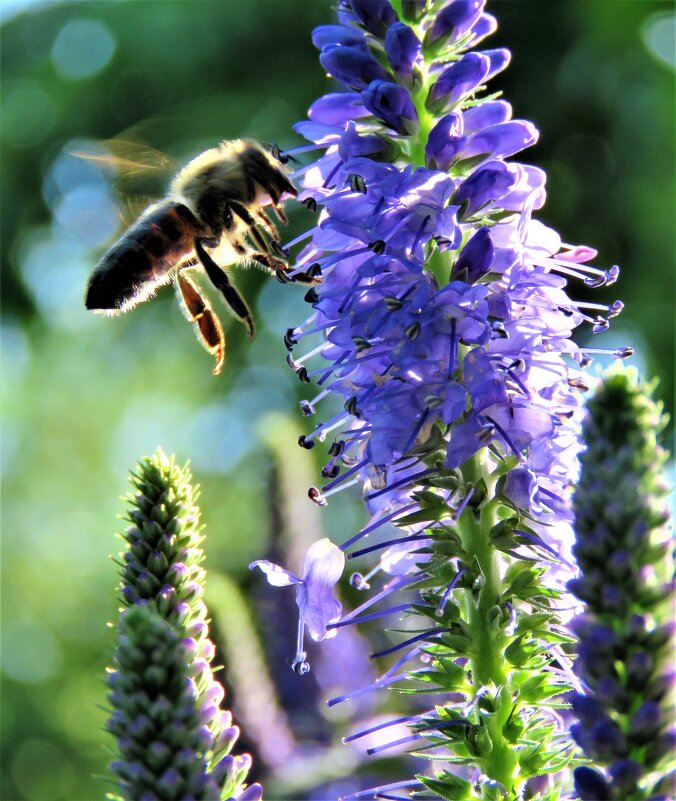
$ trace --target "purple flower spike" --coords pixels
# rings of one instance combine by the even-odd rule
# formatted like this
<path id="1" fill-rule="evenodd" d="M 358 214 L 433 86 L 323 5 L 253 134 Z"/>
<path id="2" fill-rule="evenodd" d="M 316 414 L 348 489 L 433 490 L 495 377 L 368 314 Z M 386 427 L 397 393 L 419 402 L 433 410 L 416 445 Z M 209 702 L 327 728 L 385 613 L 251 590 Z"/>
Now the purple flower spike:
<path id="1" fill-rule="evenodd" d="M 333 595 L 333 589 L 343 573 L 345 562 L 345 557 L 342 551 L 326 537 L 312 544 L 306 553 L 302 578 L 267 560 L 258 560 L 251 563 L 249 569 L 260 568 L 271 585 L 278 587 L 296 585 L 296 601 L 299 611 L 297 650 L 291 667 L 300 674 L 306 673 L 309 669 L 303 649 L 303 633 L 306 625 L 313 640 L 320 641 L 336 636 L 337 630 L 327 627 L 340 619 L 342 605 Z"/>
<path id="2" fill-rule="evenodd" d="M 421 47 L 421 42 L 410 27 L 402 23 L 397 22 L 388 29 L 385 39 L 385 50 L 389 61 L 394 71 L 402 78 L 407 80 L 413 75 L 413 67 L 420 53 Z"/>
<path id="3" fill-rule="evenodd" d="M 407 89 L 387 81 L 374 80 L 370 83 L 367 89 L 362 92 L 361 96 L 365 106 L 376 116 L 396 131 L 404 135 L 411 135 L 417 132 L 419 128 L 419 122 L 417 113 Z"/>
<path id="4" fill-rule="evenodd" d="M 329 74 L 348 86 L 359 90 L 365 88 L 372 80 L 388 80 L 390 76 L 380 65 L 370 53 L 357 46 L 342 46 L 338 44 L 325 45 L 319 57 L 320 62 Z"/>

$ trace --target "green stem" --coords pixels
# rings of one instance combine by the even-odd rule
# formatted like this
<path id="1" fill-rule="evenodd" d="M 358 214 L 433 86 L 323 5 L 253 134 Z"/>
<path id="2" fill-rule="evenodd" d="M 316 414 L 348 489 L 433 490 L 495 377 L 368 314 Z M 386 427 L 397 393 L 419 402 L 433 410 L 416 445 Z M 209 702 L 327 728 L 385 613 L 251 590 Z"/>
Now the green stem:
<path id="1" fill-rule="evenodd" d="M 496 503 L 484 502 L 481 506 L 479 516 L 471 506 L 461 516 L 459 528 L 463 546 L 470 562 L 478 566 L 481 579 L 478 593 L 468 592 L 466 599 L 466 618 L 473 636 L 473 647 L 470 657 L 470 663 L 475 691 L 484 686 L 494 686 L 505 699 L 497 710 L 480 718 L 490 739 L 492 747 L 489 755 L 479 760 L 482 772 L 501 783 L 510 794 L 520 784 L 518 777 L 518 755 L 501 731 L 510 713 L 511 680 L 510 667 L 504 656 L 507 643 L 503 629 L 490 623 L 495 619 L 493 610 L 500 602 L 503 590 L 498 553 L 491 543 L 490 533 L 496 521 Z M 494 489 L 484 457 L 477 453 L 462 467 L 466 482 L 476 485 L 480 481 L 485 481 L 489 499 L 494 495 Z"/>

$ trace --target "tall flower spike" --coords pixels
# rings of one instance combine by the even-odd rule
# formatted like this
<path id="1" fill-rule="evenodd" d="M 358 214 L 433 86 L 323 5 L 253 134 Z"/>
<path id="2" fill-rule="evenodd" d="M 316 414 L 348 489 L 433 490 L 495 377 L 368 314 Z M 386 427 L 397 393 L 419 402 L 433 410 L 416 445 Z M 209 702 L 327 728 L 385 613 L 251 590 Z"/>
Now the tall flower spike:
<path id="1" fill-rule="evenodd" d="M 589 403 L 589 415 L 584 426 L 587 448 L 582 457 L 582 474 L 574 498 L 577 540 L 574 550 L 582 575 L 569 583 L 569 588 L 585 605 L 585 612 L 572 623 L 581 640 L 576 668 L 587 690 L 575 697 L 572 708 L 578 721 L 570 731 L 589 758 L 606 772 L 588 766 L 575 771 L 575 787 L 582 801 L 657 801 L 675 797 L 676 771 L 674 718 L 673 629 L 669 618 L 674 606 L 669 510 L 664 500 L 666 489 L 660 474 L 666 457 L 656 440 L 666 421 L 651 397 L 652 388 L 641 384 L 634 371 L 612 372 Z"/>
<path id="2" fill-rule="evenodd" d="M 129 508 L 127 514 L 130 526 L 123 535 L 127 549 L 121 555 L 121 594 L 126 608 L 148 607 L 156 611 L 178 634 L 201 720 L 209 779 L 216 783 L 222 798 L 239 798 L 243 801 L 259 801 L 263 790 L 257 783 L 247 787 L 245 782 L 252 759 L 248 754 L 233 756 L 230 752 L 238 739 L 239 729 L 233 725 L 231 713 L 219 707 L 224 695 L 223 687 L 214 678 L 211 667 L 215 649 L 209 637 L 207 610 L 203 600 L 206 573 L 202 566 L 204 555 L 201 545 L 203 538 L 199 509 L 196 503 L 198 491 L 192 487 L 190 471 L 176 464 L 159 449 L 154 456 L 142 459 L 130 478 L 134 491 L 128 496 Z M 135 770 L 137 765 L 127 765 L 126 770 Z"/>
<path id="3" fill-rule="evenodd" d="M 313 308 L 307 319 L 286 333 L 289 363 L 302 381 L 316 382 L 320 390 L 301 407 L 308 417 L 334 397 L 341 405 L 298 442 L 307 449 L 329 437 L 326 483 L 309 497 L 323 505 L 346 487 L 361 485 L 370 520 L 340 548 L 379 559 L 369 571 L 353 576 L 354 585 L 375 592 L 360 608 L 371 619 L 385 600 L 392 615 L 402 608 L 390 595 L 405 592 L 407 637 L 379 654 L 398 653 L 403 671 L 386 671 L 373 689 L 408 679 L 450 699 L 412 727 L 417 750 L 477 768 L 472 781 L 446 771 L 419 779 L 444 798 L 515 798 L 531 779 L 560 771 L 572 757 L 555 707 L 574 679 L 563 645 L 572 641 L 557 618 L 558 594 L 572 576 L 571 487 L 577 475 L 581 394 L 589 384 L 582 370 L 601 349 L 581 349 L 570 337 L 580 324 L 601 332 L 622 306 L 578 303 L 566 293 L 569 278 L 593 287 L 613 283 L 619 270 L 590 267 L 593 249 L 565 244 L 557 233 L 533 218 L 545 201 L 545 173 L 511 157 L 538 140 L 533 124 L 513 118 L 510 104 L 487 92 L 487 82 L 509 64 L 509 51 L 477 48 L 498 27 L 481 0 L 342 0 L 336 25 L 319 27 L 313 39 L 325 69 L 346 87 L 319 98 L 296 128 L 321 155 L 298 171 L 306 206 L 320 210 L 316 226 L 288 246 L 303 242 L 290 275 L 314 275 L 315 284 L 304 297 Z M 632 351 L 624 347 L 608 355 L 624 358 Z M 340 627 L 356 619 L 348 613 Z"/>

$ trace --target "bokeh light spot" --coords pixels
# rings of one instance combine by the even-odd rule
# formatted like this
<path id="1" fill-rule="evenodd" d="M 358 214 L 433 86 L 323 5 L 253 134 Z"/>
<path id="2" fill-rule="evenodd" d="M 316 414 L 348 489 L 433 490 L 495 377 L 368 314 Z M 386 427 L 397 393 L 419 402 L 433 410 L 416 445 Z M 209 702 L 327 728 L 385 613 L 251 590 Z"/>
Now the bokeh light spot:
<path id="1" fill-rule="evenodd" d="M 649 16 L 642 26 L 641 31 L 643 41 L 650 54 L 663 64 L 671 68 L 676 68 L 676 15 L 673 11 L 665 13 L 656 13 Z"/>
<path id="2" fill-rule="evenodd" d="M 26 683 L 42 682 L 54 675 L 61 665 L 61 651 L 57 641 L 50 631 L 37 620 L 15 619 L 7 619 L 3 625 L 2 638 L 2 670 L 4 674 L 19 682 Z"/>
<path id="3" fill-rule="evenodd" d="M 1 136 L 6 143 L 16 147 L 30 147 L 42 141 L 51 130 L 57 118 L 57 107 L 52 97 L 35 81 L 21 79 L 5 81 L 2 101 L 0 105 L 0 116 L 2 120 Z"/>
<path id="4" fill-rule="evenodd" d="M 81 18 L 67 22 L 56 37 L 51 54 L 53 63 L 60 76 L 68 80 L 78 80 L 91 77 L 100 72 L 109 62 L 115 50 L 115 40 L 108 27 L 98 21 Z"/>
<path id="5" fill-rule="evenodd" d="M 19 251 L 19 263 L 23 281 L 47 321 L 65 328 L 78 328 L 90 322 L 85 312 L 83 298 L 87 277 L 93 266 L 90 258 L 81 243 L 61 230 L 55 232 L 48 227 L 34 229 L 24 240 Z"/>
<path id="6" fill-rule="evenodd" d="M 22 797 L 28 801 L 39 801 L 46 798 L 56 799 L 71 798 L 76 778 L 72 762 L 67 758 L 67 754 L 52 741 L 40 739 L 31 739 L 22 743 L 14 754 L 11 766 L 12 777 L 16 785 L 22 791 Z M 36 765 L 40 765 L 41 769 L 36 771 Z"/>

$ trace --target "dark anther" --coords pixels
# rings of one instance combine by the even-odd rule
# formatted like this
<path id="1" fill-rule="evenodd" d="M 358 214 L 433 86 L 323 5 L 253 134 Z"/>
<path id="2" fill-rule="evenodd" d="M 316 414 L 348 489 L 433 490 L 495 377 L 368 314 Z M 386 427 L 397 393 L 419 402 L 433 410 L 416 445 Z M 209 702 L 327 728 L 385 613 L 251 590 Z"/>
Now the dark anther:
<path id="1" fill-rule="evenodd" d="M 310 383 L 310 379 L 307 372 L 306 367 L 302 366 L 295 371 L 301 383 Z"/>
<path id="2" fill-rule="evenodd" d="M 309 450 L 315 447 L 315 441 L 306 439 L 305 435 L 300 435 L 298 438 L 298 445 L 303 448 Z"/>
<path id="3" fill-rule="evenodd" d="M 275 274 L 278 281 L 283 284 L 287 284 L 293 282 L 294 282 L 294 278 L 288 275 L 288 273 L 280 268 L 275 268 Z"/>
<path id="4" fill-rule="evenodd" d="M 421 327 L 420 323 L 416 321 L 410 324 L 405 330 L 406 334 L 411 340 L 415 340 L 419 335 L 421 331 Z"/>
<path id="5" fill-rule="evenodd" d="M 309 197 L 302 201 L 302 203 L 310 212 L 315 213 L 317 212 L 317 202 L 313 197 Z"/>
<path id="6" fill-rule="evenodd" d="M 363 177 L 357 174 L 351 174 L 349 177 L 349 184 L 352 191 L 363 194 L 366 194 L 367 188 Z"/>
<path id="7" fill-rule="evenodd" d="M 286 250 L 282 247 L 280 243 L 275 240 L 271 240 L 270 245 L 272 249 L 280 258 L 284 259 L 288 259 L 290 255 L 288 250 Z"/>
<path id="8" fill-rule="evenodd" d="M 592 358 L 588 356 L 584 356 L 580 359 L 579 364 L 581 368 L 585 368 L 592 364 Z"/>
<path id="9" fill-rule="evenodd" d="M 617 359 L 625 359 L 633 355 L 635 351 L 633 347 L 629 346 L 616 349 L 613 353 L 613 357 Z"/>
<path id="10" fill-rule="evenodd" d="M 610 307 L 608 311 L 608 318 L 611 319 L 617 316 L 623 311 L 624 305 L 622 301 L 616 300 Z"/>
<path id="11" fill-rule="evenodd" d="M 400 309 L 403 305 L 403 301 L 396 297 L 390 296 L 384 298 L 385 305 L 388 310 L 392 311 Z"/>
<path id="12" fill-rule="evenodd" d="M 299 403 L 302 415 L 307 417 L 315 414 L 315 408 L 311 405 L 309 401 L 303 400 Z"/>
<path id="13" fill-rule="evenodd" d="M 288 351 L 292 351 L 293 346 L 297 344 L 297 340 L 294 338 L 294 334 L 295 328 L 288 328 L 284 336 L 284 343 Z"/>
<path id="14" fill-rule="evenodd" d="M 326 500 L 317 487 L 311 486 L 308 490 L 308 497 L 315 503 L 319 506 L 326 506 L 327 504 Z"/>
<path id="15" fill-rule="evenodd" d="M 345 440 L 334 440 L 328 450 L 329 456 L 335 457 L 339 456 L 343 451 L 345 447 Z"/>
<path id="16" fill-rule="evenodd" d="M 289 159 L 289 156 L 283 153 L 280 149 L 277 144 L 273 144 L 271 150 L 271 155 L 277 160 L 284 164 L 288 163 Z"/>
<path id="17" fill-rule="evenodd" d="M 357 405 L 357 399 L 354 395 L 345 402 L 344 407 L 347 412 L 355 416 L 359 416 L 359 411 Z"/>
<path id="18" fill-rule="evenodd" d="M 322 277 L 322 269 L 320 263 L 313 263 L 308 269 L 306 273 L 309 279 L 314 280 L 314 279 Z"/>
<path id="19" fill-rule="evenodd" d="M 378 255 L 383 253 L 384 249 L 385 251 L 386 244 L 384 240 L 377 240 L 368 244 L 368 248 Z"/>
<path id="20" fill-rule="evenodd" d="M 559 306 L 558 309 L 561 313 L 562 312 L 565 317 L 571 317 L 574 313 L 573 309 L 567 306 Z"/>
<path id="21" fill-rule="evenodd" d="M 319 302 L 319 296 L 315 288 L 311 288 L 305 295 L 304 298 L 305 302 L 313 304 Z"/>
<path id="22" fill-rule="evenodd" d="M 439 247 L 443 246 L 448 245 L 450 244 L 450 240 L 446 237 L 440 236 L 436 236 L 438 237 L 434 237 L 434 239 Z"/>
<path id="23" fill-rule="evenodd" d="M 502 321 L 496 321 L 491 324 L 491 329 L 494 334 L 499 338 L 508 338 L 508 334 Z"/>
<path id="24" fill-rule="evenodd" d="M 286 358 L 287 363 L 289 367 L 290 367 L 295 371 L 299 370 L 300 365 L 294 361 L 293 357 L 292 357 L 291 353 L 289 353 Z"/>
<path id="25" fill-rule="evenodd" d="M 362 352 L 370 348 L 372 346 L 367 339 L 361 336 L 353 336 L 352 339 L 358 353 Z"/>
<path id="26" fill-rule="evenodd" d="M 588 385 L 584 383 L 581 379 L 577 378 L 571 378 L 567 380 L 567 384 L 571 387 L 575 389 L 579 389 L 583 391 L 588 391 L 589 389 Z"/>
<path id="27" fill-rule="evenodd" d="M 599 315 L 594 320 L 592 328 L 593 333 L 600 333 L 607 330 L 609 327 L 609 321 Z"/>
<path id="28" fill-rule="evenodd" d="M 321 473 L 324 478 L 329 478 L 331 479 L 337 477 L 340 472 L 340 465 L 334 464 L 329 463 L 322 468 Z"/>
<path id="29" fill-rule="evenodd" d="M 369 584 L 361 573 L 355 572 L 350 576 L 349 581 L 350 585 L 360 590 L 369 589 L 370 585 Z"/>

